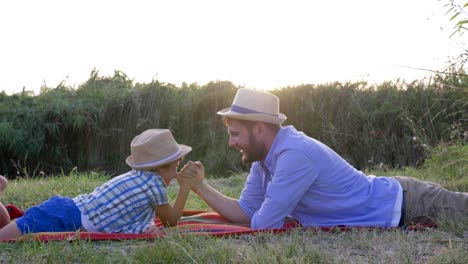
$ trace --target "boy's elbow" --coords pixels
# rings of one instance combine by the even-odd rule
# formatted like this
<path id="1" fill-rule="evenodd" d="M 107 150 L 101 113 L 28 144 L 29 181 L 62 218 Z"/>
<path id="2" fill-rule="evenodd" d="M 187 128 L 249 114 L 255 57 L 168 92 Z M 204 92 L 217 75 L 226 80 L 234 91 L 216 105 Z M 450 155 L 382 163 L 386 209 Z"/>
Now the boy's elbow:
<path id="1" fill-rule="evenodd" d="M 167 227 L 172 227 L 177 225 L 179 220 L 180 219 L 172 219 L 165 222 L 167 223 L 163 224 Z"/>
<path id="2" fill-rule="evenodd" d="M 169 222 L 168 225 L 170 227 L 176 226 L 178 223 L 178 221 L 172 221 L 174 222 Z"/>

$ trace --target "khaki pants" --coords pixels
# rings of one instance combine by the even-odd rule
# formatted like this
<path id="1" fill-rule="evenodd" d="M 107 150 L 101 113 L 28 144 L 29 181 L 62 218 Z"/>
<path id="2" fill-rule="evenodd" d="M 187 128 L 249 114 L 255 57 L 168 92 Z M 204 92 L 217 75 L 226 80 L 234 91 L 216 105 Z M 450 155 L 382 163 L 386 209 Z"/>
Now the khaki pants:
<path id="1" fill-rule="evenodd" d="M 468 193 L 456 192 L 450 191 L 435 183 L 421 180 L 412 177 L 396 176 L 394 178 L 399 181 L 403 190 L 404 202 L 402 214 L 403 225 L 420 224 L 437 224 L 437 221 L 446 217 L 462 216 L 467 217 L 468 215 Z"/>

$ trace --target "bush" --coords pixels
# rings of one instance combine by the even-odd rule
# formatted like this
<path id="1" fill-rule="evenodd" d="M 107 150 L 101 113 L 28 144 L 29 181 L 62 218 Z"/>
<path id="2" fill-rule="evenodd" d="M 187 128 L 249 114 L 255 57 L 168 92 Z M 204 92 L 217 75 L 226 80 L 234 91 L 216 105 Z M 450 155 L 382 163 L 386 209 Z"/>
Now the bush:
<path id="1" fill-rule="evenodd" d="M 203 86 L 183 83 L 180 87 L 155 80 L 150 83 L 136 84 L 121 72 L 116 71 L 113 76 L 102 77 L 94 70 L 87 81 L 75 89 L 62 84 L 54 88 L 43 87 L 39 96 L 33 96 L 26 92 L 10 96 L 0 93 L 0 172 L 11 177 L 22 171 L 31 171 L 30 167 L 49 175 L 71 170 L 76 167 L 81 171 L 101 171 L 112 175 L 119 174 L 129 169 L 124 161 L 130 153 L 129 144 L 134 136 L 149 128 L 169 128 L 178 142 L 192 146 L 193 150 L 186 159 L 203 160 L 208 174 L 227 176 L 232 172 L 240 172 L 246 169 L 242 166 L 237 152 L 229 149 L 226 129 L 216 112 L 230 106 L 238 87 L 227 81 L 211 82 Z M 364 82 L 350 83 L 335 83 L 286 87 L 273 91 L 281 100 L 281 112 L 289 116 L 284 125 L 291 124 L 298 129 L 328 145 L 359 169 L 371 168 L 382 164 L 389 167 L 421 166 L 429 155 L 429 150 L 441 143 L 464 143 L 468 132 L 465 127 L 467 98 L 464 90 L 455 85 L 468 85 L 468 78 L 438 76 L 431 83 L 415 82 L 410 84 L 386 82 L 380 85 L 371 86 Z M 20 171 L 18 167 L 29 168 Z"/>

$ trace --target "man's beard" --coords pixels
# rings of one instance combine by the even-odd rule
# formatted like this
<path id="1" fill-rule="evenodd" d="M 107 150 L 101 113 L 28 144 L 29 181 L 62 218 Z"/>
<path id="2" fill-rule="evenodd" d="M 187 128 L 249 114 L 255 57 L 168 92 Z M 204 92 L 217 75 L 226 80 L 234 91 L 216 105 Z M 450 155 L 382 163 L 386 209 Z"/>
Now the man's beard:
<path id="1" fill-rule="evenodd" d="M 249 165 L 254 162 L 262 160 L 266 155 L 266 151 L 263 145 L 259 144 L 255 137 L 250 132 L 249 134 L 249 145 L 244 148 L 244 155 L 242 155 L 241 160 L 244 165 Z"/>

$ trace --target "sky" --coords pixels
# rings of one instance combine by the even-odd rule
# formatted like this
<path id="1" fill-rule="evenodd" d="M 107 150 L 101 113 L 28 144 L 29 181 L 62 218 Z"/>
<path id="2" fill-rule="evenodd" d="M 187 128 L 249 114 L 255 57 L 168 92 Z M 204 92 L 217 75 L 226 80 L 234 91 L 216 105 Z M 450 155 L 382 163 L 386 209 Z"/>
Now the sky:
<path id="1" fill-rule="evenodd" d="M 228 80 L 239 86 L 266 90 L 309 83 L 314 84 L 338 81 L 366 81 L 373 83 L 403 79 L 409 81 L 426 77 L 431 73 L 413 68 L 436 70 L 444 68 L 450 58 L 458 56 L 466 45 L 466 36 L 449 37 L 453 30 L 444 6 L 450 0 L 353 0 L 318 1 L 308 0 L 238 0 L 234 1 L 214 0 L 129 0 L 76 0 L 0 0 L 0 90 L 10 94 L 20 92 L 23 88 L 38 94 L 41 86 L 55 87 L 61 82 L 76 88 L 87 80 L 93 69 L 99 70 L 99 76 L 112 76 L 115 70 L 121 71 L 136 82 L 147 83 L 153 80 L 180 85 L 184 82 L 203 85 L 211 81 Z"/>

